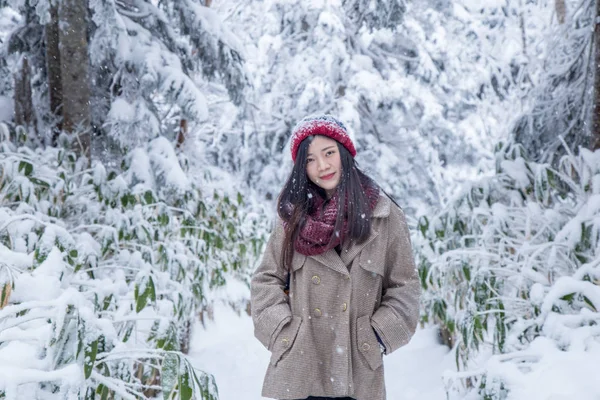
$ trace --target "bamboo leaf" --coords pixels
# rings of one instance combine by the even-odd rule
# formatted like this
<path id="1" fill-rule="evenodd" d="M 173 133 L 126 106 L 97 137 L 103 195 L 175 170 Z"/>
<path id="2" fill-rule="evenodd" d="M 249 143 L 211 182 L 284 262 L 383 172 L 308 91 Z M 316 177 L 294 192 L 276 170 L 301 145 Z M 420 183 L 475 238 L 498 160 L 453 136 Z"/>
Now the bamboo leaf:
<path id="1" fill-rule="evenodd" d="M 88 347 L 87 345 L 85 350 L 84 369 L 84 376 L 87 380 L 91 375 L 93 369 L 96 358 L 98 347 L 98 339 L 95 339 Z"/>
<path id="2" fill-rule="evenodd" d="M 185 372 L 180 375 L 180 379 L 179 396 L 181 400 L 188 400 L 192 399 L 193 391 L 192 386 L 190 386 L 190 374 L 189 370 L 186 364 Z"/>
<path id="3" fill-rule="evenodd" d="M 155 203 L 154 197 L 152 191 L 149 190 L 144 193 L 144 199 L 146 203 L 147 204 L 151 204 Z"/>
<path id="4" fill-rule="evenodd" d="M 163 396 L 164 400 L 167 400 L 171 398 L 171 394 L 175 388 L 176 383 L 178 380 L 179 363 L 179 359 L 178 355 L 171 353 L 167 353 L 162 363 L 161 374 L 161 380 L 163 392 Z"/>
<path id="5" fill-rule="evenodd" d="M 149 291 L 149 294 L 151 301 L 156 302 L 156 291 L 154 283 L 152 277 L 150 277 L 148 281 L 148 285 L 147 287 Z"/>
<path id="6" fill-rule="evenodd" d="M 26 161 L 20 161 L 18 169 L 19 172 L 24 172 L 24 175 L 28 177 L 32 174 L 33 170 L 33 165 L 30 163 Z"/>
<path id="7" fill-rule="evenodd" d="M 149 291 L 147 288 L 138 298 L 136 304 L 136 313 L 138 313 L 146 307 L 149 293 Z"/>

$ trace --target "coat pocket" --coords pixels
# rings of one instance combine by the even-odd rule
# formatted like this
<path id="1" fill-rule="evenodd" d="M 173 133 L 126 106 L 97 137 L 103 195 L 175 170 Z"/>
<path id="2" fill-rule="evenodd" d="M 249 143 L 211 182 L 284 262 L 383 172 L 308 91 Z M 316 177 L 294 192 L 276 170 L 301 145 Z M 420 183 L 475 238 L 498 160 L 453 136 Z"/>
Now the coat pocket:
<path id="1" fill-rule="evenodd" d="M 357 332 L 356 331 L 357 344 L 359 351 L 362 355 L 371 369 L 376 371 L 383 363 L 382 354 L 376 337 L 370 322 L 370 316 L 363 316 L 358 318 L 356 326 Z"/>
<path id="2" fill-rule="evenodd" d="M 278 362 L 282 359 L 284 355 L 290 351 L 295 341 L 302 322 L 302 318 L 298 316 L 293 316 L 291 320 L 281 331 L 278 335 L 276 340 L 272 348 L 272 352 L 270 362 L 273 366 L 276 366 Z"/>

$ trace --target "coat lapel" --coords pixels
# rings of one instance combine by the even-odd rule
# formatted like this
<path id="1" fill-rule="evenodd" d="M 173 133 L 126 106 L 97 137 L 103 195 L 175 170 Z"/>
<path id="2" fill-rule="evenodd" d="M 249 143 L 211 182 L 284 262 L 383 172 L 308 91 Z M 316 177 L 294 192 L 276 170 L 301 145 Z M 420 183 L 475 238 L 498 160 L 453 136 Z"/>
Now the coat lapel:
<path id="1" fill-rule="evenodd" d="M 335 249 L 331 249 L 323 253 L 312 256 L 309 256 L 316 261 L 336 271 L 345 275 L 348 275 L 348 270 L 346 266 L 338 255 Z"/>
<path id="2" fill-rule="evenodd" d="M 380 218 L 389 216 L 390 211 L 391 201 L 386 195 L 381 194 L 379 198 L 378 202 L 374 210 L 373 211 L 373 218 Z"/>
<path id="3" fill-rule="evenodd" d="M 363 243 L 357 243 L 353 240 L 349 241 L 343 246 L 341 254 L 338 256 L 337 252 L 333 248 L 321 254 L 315 255 L 310 257 L 322 264 L 332 269 L 345 275 L 349 274 L 347 267 L 363 248 L 375 239 L 379 233 L 374 227 L 376 221 L 373 221 L 370 235 Z M 388 217 L 390 210 L 390 205 L 391 201 L 386 195 L 381 195 L 377 204 L 373 212 L 373 218 L 377 218 Z"/>
<path id="4" fill-rule="evenodd" d="M 376 226 L 380 225 L 374 219 L 383 218 L 389 216 L 391 200 L 386 195 L 381 195 L 377 204 L 372 214 L 373 218 L 371 232 L 368 238 L 363 243 L 357 243 L 353 240 L 344 248 L 340 256 L 345 265 L 349 265 L 360 253 L 364 247 L 370 243 L 377 237 L 379 233 Z"/>
<path id="5" fill-rule="evenodd" d="M 350 241 L 348 247 L 343 249 L 340 255 L 341 259 L 345 266 L 349 265 L 358 254 L 360 254 L 361 250 L 378 236 L 379 232 L 372 228 L 370 236 L 362 243 L 356 243 L 354 240 Z"/>

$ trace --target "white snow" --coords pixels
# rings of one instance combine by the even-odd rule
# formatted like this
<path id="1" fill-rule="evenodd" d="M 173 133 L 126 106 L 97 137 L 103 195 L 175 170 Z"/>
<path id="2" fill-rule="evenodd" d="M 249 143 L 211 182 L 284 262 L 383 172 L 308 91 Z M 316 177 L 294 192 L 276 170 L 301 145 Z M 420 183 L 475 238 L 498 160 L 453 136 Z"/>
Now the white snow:
<path id="1" fill-rule="evenodd" d="M 503 362 L 502 355 L 492 359 L 488 364 L 488 371 L 491 376 L 503 376 L 511 389 L 507 400 L 524 400 L 529 399 L 552 400 L 596 400 L 600 398 L 600 386 L 597 379 L 598 373 L 597 368 L 600 361 L 600 343 L 591 342 L 588 351 L 562 351 L 556 347 L 553 341 L 544 337 L 540 337 L 532 342 L 528 351 L 522 354 L 520 364 Z"/>
<path id="2" fill-rule="evenodd" d="M 521 186 L 518 187 L 522 188 L 526 187 L 529 182 L 529 179 L 527 175 L 527 170 L 525 166 L 525 162 L 523 158 L 519 157 L 513 161 L 506 160 L 502 161 L 501 165 L 503 170 L 513 179 Z"/>
<path id="3" fill-rule="evenodd" d="M 168 186 L 174 187 L 176 189 L 182 191 L 188 190 L 190 187 L 190 183 L 188 178 L 180 165 L 175 152 L 168 140 L 165 137 L 161 136 L 152 141 L 149 145 L 149 157 L 154 169 L 154 173 L 158 176 L 162 177 L 164 183 Z"/>

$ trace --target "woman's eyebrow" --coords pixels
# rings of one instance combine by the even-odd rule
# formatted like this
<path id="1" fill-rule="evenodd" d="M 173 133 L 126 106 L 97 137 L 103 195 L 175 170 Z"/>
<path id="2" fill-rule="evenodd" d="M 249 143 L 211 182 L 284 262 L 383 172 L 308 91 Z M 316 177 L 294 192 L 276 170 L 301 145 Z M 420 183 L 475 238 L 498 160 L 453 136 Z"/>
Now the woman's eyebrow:
<path id="1" fill-rule="evenodd" d="M 330 145 L 332 146 L 329 146 L 325 148 L 321 149 L 321 152 L 325 151 L 332 148 L 335 148 L 335 145 Z M 313 153 L 308 153 L 308 156 L 311 156 L 312 154 Z"/>

